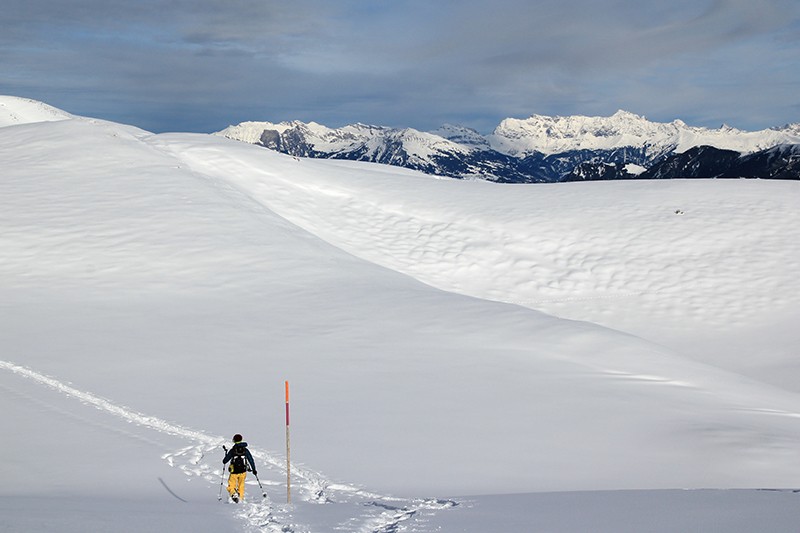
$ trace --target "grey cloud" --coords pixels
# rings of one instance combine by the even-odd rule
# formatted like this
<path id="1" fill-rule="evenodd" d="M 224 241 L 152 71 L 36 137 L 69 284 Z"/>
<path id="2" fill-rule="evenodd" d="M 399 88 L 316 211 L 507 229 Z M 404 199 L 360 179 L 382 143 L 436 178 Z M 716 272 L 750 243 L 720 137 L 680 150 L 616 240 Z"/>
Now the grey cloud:
<path id="1" fill-rule="evenodd" d="M 798 33 L 800 6 L 795 0 L 675 0 L 667 2 L 572 0 L 462 0 L 377 2 L 313 0 L 239 0 L 107 1 L 6 0 L 0 15 L 0 92 L 20 91 L 55 104 L 77 102 L 70 111 L 88 114 L 102 107 L 152 129 L 220 128 L 239 119 L 278 120 L 296 118 L 338 125 L 358 121 L 431 129 L 443 122 L 459 122 L 484 130 L 506 116 L 524 116 L 533 113 L 610 113 L 621 107 L 659 119 L 688 118 L 686 111 L 703 121 L 729 114 L 728 122 L 760 120 L 796 112 Z M 754 75 L 769 86 L 771 104 L 756 94 Z M 789 115 L 780 123 L 800 119 Z M 735 106 L 737 98 L 750 103 Z"/>

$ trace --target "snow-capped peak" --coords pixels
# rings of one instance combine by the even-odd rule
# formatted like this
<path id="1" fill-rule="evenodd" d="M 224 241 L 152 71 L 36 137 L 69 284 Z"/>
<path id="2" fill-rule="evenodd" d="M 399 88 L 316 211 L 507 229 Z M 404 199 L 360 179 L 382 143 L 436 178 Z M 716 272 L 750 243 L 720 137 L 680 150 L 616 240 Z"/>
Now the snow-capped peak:
<path id="1" fill-rule="evenodd" d="M 776 144 L 800 142 L 800 132 L 790 128 L 779 130 L 765 130 L 754 132 L 746 132 L 724 125 L 718 129 L 688 126 L 685 122 L 677 119 L 669 123 L 652 122 L 644 117 L 627 111 L 619 110 L 610 117 L 566 116 L 551 116 L 534 115 L 527 119 L 516 119 L 510 118 L 503 120 L 488 138 L 493 150 L 521 157 L 536 152 L 547 154 L 562 153 L 575 150 L 611 150 L 624 147 L 643 147 L 651 154 L 682 152 L 694 146 L 706 145 L 748 153 L 767 148 Z"/>
<path id="2" fill-rule="evenodd" d="M 467 127 L 449 124 L 444 124 L 438 129 L 431 132 L 430 133 L 467 147 L 480 150 L 485 150 L 490 148 L 489 144 L 486 138 L 477 131 Z"/>
<path id="3" fill-rule="evenodd" d="M 642 120 L 646 120 L 646 118 L 642 116 L 636 114 L 625 110 L 619 109 L 613 114 L 611 118 L 622 120 L 634 120 L 638 121 Z"/>
<path id="4" fill-rule="evenodd" d="M 358 123 L 336 128 L 330 128 L 320 124 L 295 121 L 277 124 L 266 122 L 247 122 L 227 128 L 217 134 L 230 138 L 262 145 L 296 155 L 326 154 L 332 157 L 338 156 L 366 160 L 416 167 L 420 166 L 427 167 L 433 164 L 430 158 L 445 153 L 468 153 L 472 148 L 439 134 L 422 132 L 412 128 L 399 129 Z M 482 138 L 471 129 L 473 138 Z M 457 127 L 451 127 L 454 133 Z"/>
<path id="5" fill-rule="evenodd" d="M 792 123 L 779 127 L 771 128 L 771 130 L 797 136 L 800 137 L 800 123 Z"/>
<path id="6" fill-rule="evenodd" d="M 523 155 L 533 152 L 539 152 L 549 154 L 584 149 L 609 149 L 624 146 L 635 146 L 643 144 L 647 139 L 659 134 L 664 135 L 676 125 L 655 124 L 640 116 L 630 112 L 620 110 L 609 117 L 592 117 L 579 115 L 567 116 L 553 116 L 533 115 L 527 119 L 508 118 L 502 121 L 489 137 L 489 142 L 495 150 L 512 155 Z"/>

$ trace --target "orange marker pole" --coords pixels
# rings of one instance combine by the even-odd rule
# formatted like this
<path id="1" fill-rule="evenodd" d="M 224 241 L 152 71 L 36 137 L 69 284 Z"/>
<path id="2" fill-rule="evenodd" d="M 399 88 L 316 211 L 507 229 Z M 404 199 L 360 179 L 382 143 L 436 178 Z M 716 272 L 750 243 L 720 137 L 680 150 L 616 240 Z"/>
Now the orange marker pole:
<path id="1" fill-rule="evenodd" d="M 285 380 L 285 401 L 286 423 L 286 455 L 287 467 L 286 465 L 287 473 L 287 503 L 291 503 L 291 495 L 290 456 L 290 420 L 289 415 L 290 411 L 289 406 L 289 382 Z"/>

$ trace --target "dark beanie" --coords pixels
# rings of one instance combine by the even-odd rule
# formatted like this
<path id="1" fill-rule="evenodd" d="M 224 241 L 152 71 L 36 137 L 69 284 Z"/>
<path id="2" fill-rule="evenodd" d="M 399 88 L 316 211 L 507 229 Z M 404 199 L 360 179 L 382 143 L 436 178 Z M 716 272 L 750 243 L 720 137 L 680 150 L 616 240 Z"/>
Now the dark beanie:
<path id="1" fill-rule="evenodd" d="M 239 434 L 235 434 L 232 439 L 234 443 L 237 443 L 242 441 L 243 439 L 241 435 Z"/>

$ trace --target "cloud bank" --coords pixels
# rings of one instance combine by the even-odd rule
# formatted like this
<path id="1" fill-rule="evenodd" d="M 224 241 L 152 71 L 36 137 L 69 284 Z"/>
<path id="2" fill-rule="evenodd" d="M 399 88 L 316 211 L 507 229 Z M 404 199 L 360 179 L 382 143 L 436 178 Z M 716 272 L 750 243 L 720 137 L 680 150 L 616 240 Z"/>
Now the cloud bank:
<path id="1" fill-rule="evenodd" d="M 214 131 L 243 120 L 314 120 L 334 126 L 356 121 L 431 130 L 444 122 L 460 123 L 487 132 L 503 117 L 539 114 L 610 114 L 621 107 L 659 121 L 680 118 L 695 125 L 718 126 L 722 121 L 747 130 L 800 121 L 800 74 L 795 67 L 800 45 L 800 4 L 793 0 L 678 0 L 671 2 L 560 0 L 440 1 L 380 2 L 298 0 L 290 3 L 271 1 L 84 1 L 6 0 L 0 19 L 0 92 L 41 99 L 72 112 L 127 122 L 152 130 Z"/>

